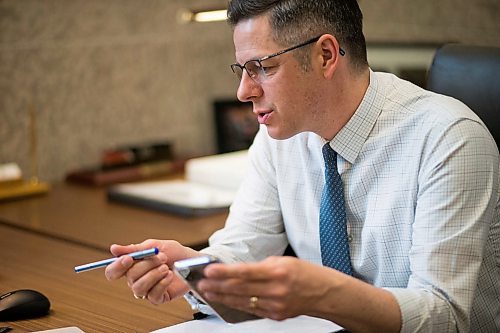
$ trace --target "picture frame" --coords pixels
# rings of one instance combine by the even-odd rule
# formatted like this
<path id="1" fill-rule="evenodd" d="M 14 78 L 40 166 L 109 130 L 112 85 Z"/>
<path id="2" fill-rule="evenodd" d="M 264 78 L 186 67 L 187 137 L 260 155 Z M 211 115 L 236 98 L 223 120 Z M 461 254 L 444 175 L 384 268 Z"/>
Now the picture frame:
<path id="1" fill-rule="evenodd" d="M 217 148 L 217 153 L 226 153 L 241 150 L 248 149 L 252 143 L 255 136 L 259 128 L 259 124 L 255 116 L 252 112 L 252 103 L 248 102 L 244 103 L 237 100 L 216 100 L 214 103 L 214 110 L 216 130 Z"/>

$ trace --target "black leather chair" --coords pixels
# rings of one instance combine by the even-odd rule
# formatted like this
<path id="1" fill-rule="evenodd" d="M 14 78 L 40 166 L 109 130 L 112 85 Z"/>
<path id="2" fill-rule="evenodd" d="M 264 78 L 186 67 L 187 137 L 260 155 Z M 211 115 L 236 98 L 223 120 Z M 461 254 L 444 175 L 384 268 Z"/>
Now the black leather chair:
<path id="1" fill-rule="evenodd" d="M 427 77 L 427 86 L 429 90 L 457 98 L 470 107 L 484 122 L 493 136 L 498 147 L 500 147 L 500 48 L 496 47 L 469 46 L 457 44 L 448 44 L 437 50 Z"/>

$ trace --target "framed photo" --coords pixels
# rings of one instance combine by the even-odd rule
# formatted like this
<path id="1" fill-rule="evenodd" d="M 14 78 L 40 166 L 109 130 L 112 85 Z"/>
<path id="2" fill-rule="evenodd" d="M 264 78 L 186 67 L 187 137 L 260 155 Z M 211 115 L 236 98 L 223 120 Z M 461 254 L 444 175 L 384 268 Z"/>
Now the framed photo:
<path id="1" fill-rule="evenodd" d="M 241 150 L 248 149 L 252 142 L 259 128 L 259 124 L 255 116 L 252 112 L 252 102 L 244 103 L 235 100 L 218 100 L 214 102 L 214 107 L 218 153 L 224 153 Z"/>

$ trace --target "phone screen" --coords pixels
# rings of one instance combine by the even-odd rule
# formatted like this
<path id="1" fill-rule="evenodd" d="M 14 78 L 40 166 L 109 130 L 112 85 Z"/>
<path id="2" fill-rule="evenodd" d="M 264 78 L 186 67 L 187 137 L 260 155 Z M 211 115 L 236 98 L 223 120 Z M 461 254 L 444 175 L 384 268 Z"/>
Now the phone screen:
<path id="1" fill-rule="evenodd" d="M 235 323 L 250 320 L 258 319 L 261 318 L 254 315 L 237 309 L 231 308 L 223 304 L 215 302 L 210 302 L 201 297 L 197 289 L 197 282 L 203 278 L 203 271 L 206 266 L 213 263 L 217 263 L 221 262 L 215 257 L 211 256 L 202 256 L 178 261 L 174 263 L 175 273 L 187 283 L 194 295 L 213 309 L 214 311 L 220 318 L 229 323 Z"/>

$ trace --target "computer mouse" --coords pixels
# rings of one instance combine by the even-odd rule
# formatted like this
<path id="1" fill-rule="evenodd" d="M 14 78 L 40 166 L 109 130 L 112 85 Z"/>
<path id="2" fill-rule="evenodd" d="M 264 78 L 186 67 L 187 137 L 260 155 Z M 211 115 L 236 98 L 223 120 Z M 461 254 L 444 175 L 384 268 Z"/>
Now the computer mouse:
<path id="1" fill-rule="evenodd" d="M 35 318 L 48 314 L 50 307 L 50 303 L 47 297 L 35 290 L 23 289 L 6 293 L 0 296 L 0 321 L 10 321 Z"/>

